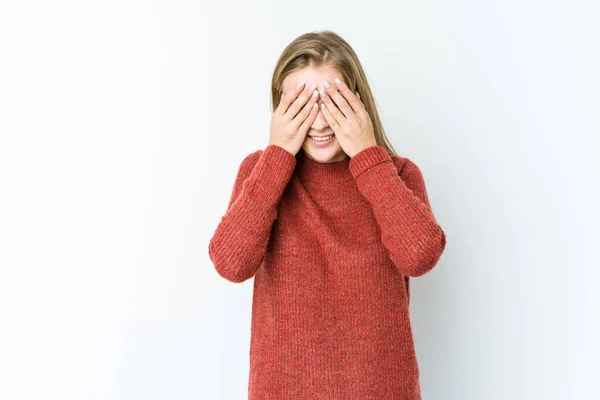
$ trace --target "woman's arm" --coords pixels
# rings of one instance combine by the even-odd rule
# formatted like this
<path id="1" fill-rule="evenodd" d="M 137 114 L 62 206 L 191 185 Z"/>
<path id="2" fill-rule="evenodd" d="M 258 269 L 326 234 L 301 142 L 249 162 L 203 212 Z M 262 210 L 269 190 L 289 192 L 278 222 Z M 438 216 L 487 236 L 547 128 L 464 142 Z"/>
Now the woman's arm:
<path id="1" fill-rule="evenodd" d="M 434 267 L 445 248 L 446 242 L 445 233 L 436 221 L 429 202 L 423 177 L 419 167 L 407 158 L 392 159 L 382 146 L 370 146 L 356 154 L 351 158 L 349 167 L 360 191 L 371 205 L 380 228 L 382 241 L 388 252 L 393 263 L 402 274 L 414 277 L 423 275 Z"/>
<path id="2" fill-rule="evenodd" d="M 249 155 L 242 161 L 237 174 L 228 207 L 209 243 L 208 252 L 217 272 L 224 278 L 233 282 L 240 283 L 254 276 L 263 261 L 270 236 L 271 229 L 277 214 L 277 205 L 294 170 L 297 158 L 291 153 L 278 145 L 269 145 L 264 150 L 259 150 Z"/>

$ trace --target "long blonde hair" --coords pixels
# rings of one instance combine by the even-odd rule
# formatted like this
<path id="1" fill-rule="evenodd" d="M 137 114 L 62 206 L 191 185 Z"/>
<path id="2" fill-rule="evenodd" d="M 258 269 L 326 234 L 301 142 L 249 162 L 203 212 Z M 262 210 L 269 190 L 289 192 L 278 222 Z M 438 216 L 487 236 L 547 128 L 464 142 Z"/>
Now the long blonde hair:
<path id="1" fill-rule="evenodd" d="M 299 36 L 286 46 L 279 58 L 274 69 L 272 78 L 271 95 L 272 111 L 278 107 L 282 91 L 283 81 L 287 75 L 297 70 L 307 67 L 319 67 L 323 65 L 330 65 L 340 73 L 350 89 L 358 93 L 372 121 L 377 145 L 384 147 L 391 157 L 397 157 L 398 153 L 394 149 L 384 131 L 369 84 L 361 64 L 355 52 L 345 40 L 337 34 L 329 30 L 323 30 L 303 34 Z"/>

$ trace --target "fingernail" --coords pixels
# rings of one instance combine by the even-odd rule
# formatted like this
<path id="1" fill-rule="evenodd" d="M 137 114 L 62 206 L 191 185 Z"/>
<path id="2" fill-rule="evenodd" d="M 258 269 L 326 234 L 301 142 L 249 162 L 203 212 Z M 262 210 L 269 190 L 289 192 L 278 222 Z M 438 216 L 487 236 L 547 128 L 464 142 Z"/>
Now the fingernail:
<path id="1" fill-rule="evenodd" d="M 342 83 L 340 79 L 336 77 L 335 80 L 336 84 L 341 85 L 341 83 Z"/>
<path id="2" fill-rule="evenodd" d="M 328 81 L 324 81 L 324 84 L 325 88 L 330 88 L 330 83 Z"/>
<path id="3" fill-rule="evenodd" d="M 326 97 L 326 95 L 325 91 L 321 89 L 320 92 L 320 93 L 322 97 Z"/>
<path id="4" fill-rule="evenodd" d="M 318 90 L 314 90 L 313 94 L 312 95 L 313 98 L 316 98 L 317 97 L 319 93 Z"/>
<path id="5" fill-rule="evenodd" d="M 304 82 L 300 82 L 297 86 L 297 89 L 300 89 L 304 84 Z"/>

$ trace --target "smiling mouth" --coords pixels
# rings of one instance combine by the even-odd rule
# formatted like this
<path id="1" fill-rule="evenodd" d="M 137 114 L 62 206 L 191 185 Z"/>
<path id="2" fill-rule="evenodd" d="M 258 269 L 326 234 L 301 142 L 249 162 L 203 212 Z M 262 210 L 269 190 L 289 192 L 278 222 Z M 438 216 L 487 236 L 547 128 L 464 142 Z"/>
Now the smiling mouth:
<path id="1" fill-rule="evenodd" d="M 324 142 L 328 141 L 334 137 L 336 135 L 332 134 L 329 134 L 331 135 L 323 136 L 308 136 L 312 139 L 311 140 L 319 142 Z"/>

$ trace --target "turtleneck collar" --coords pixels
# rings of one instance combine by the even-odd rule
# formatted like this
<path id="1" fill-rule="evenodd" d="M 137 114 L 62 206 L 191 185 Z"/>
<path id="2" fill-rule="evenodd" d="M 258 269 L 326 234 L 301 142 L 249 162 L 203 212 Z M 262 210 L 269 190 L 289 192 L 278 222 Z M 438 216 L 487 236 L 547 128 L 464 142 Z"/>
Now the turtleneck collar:
<path id="1" fill-rule="evenodd" d="M 323 163 L 313 160 L 306 155 L 303 149 L 300 149 L 296 156 L 297 160 L 296 169 L 299 177 L 303 180 L 325 183 L 345 182 L 353 180 L 353 177 L 349 169 L 350 157 L 346 156 L 344 160 L 340 161 Z"/>

